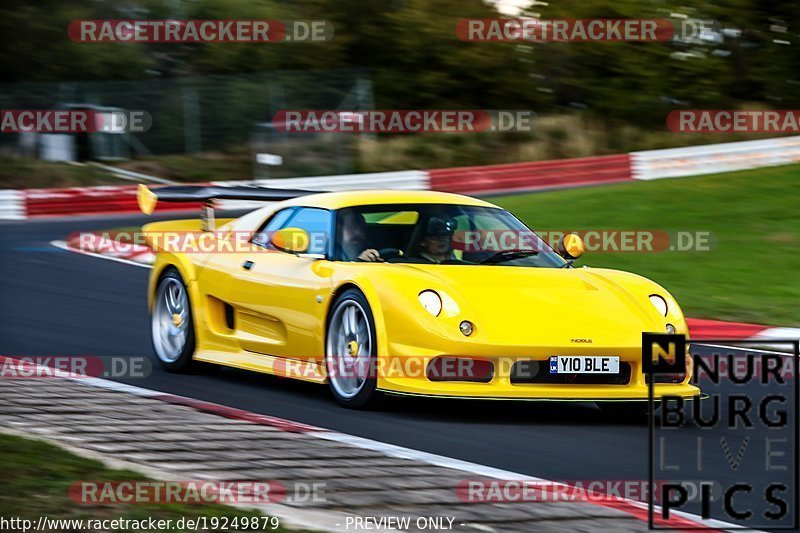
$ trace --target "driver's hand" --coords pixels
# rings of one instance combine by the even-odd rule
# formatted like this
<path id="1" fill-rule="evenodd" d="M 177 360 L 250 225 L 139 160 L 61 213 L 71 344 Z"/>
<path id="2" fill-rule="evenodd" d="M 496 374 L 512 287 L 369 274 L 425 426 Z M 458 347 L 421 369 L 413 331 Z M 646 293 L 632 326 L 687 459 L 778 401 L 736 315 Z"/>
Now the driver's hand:
<path id="1" fill-rule="evenodd" d="M 380 256 L 379 252 L 374 249 L 365 249 L 358 257 L 360 260 L 370 262 L 383 262 L 383 260 Z"/>

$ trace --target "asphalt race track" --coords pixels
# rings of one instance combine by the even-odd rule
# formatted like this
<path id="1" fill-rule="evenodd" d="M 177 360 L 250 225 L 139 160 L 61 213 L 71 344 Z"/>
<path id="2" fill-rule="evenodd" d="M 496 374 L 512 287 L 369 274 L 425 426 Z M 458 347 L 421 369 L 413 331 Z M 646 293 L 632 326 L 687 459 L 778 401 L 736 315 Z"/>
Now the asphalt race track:
<path id="1" fill-rule="evenodd" d="M 541 402 L 471 402 L 417 399 L 393 399 L 379 412 L 350 411 L 336 405 L 324 387 L 227 369 L 212 369 L 196 375 L 167 374 L 155 364 L 148 378 L 127 380 L 133 385 L 200 399 L 336 430 L 381 441 L 552 480 L 646 480 L 648 475 L 648 429 L 645 425 L 620 423 L 602 415 L 593 404 Z M 39 355 L 145 356 L 154 359 L 149 340 L 149 322 L 145 302 L 148 269 L 59 250 L 49 245 L 51 240 L 64 239 L 70 232 L 137 225 L 144 217 L 130 216 L 113 218 L 47 219 L 0 223 L 0 355 Z M 762 460 L 744 461 L 737 470 L 728 467 L 720 449 L 712 450 L 709 444 L 705 474 L 725 484 L 741 481 L 759 482 L 767 479 Z M 684 464 L 693 462 L 696 434 L 688 431 L 670 435 L 669 457 Z M 743 432 L 714 428 L 711 437 L 728 437 L 734 456 L 741 443 Z M 751 505 L 757 515 L 767 508 L 758 494 L 736 496 L 737 505 Z M 752 453 L 763 458 L 763 429 L 751 432 Z M 712 515 L 723 520 L 732 520 L 713 504 Z M 789 405 L 790 425 L 796 416 Z M 763 392 L 747 390 L 754 397 Z M 699 512 L 698 505 L 685 510 Z M 791 501 L 791 487 L 785 497 Z"/>

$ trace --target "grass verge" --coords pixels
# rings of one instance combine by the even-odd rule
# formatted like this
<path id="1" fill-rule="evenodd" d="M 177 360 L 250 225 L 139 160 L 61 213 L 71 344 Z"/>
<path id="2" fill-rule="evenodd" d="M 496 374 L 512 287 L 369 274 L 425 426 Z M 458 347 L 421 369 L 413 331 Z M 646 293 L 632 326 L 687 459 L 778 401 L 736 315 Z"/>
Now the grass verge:
<path id="1" fill-rule="evenodd" d="M 60 162 L 52 162 L 29 159 L 13 158 L 0 158 L 0 189 L 54 188 L 105 185 L 131 185 L 133 182 L 116 178 L 107 171 L 88 165 L 79 165 Z"/>
<path id="2" fill-rule="evenodd" d="M 95 504 L 85 505 L 74 502 L 68 497 L 68 489 L 73 483 L 84 480 L 99 481 L 144 480 L 143 476 L 132 471 L 108 469 L 97 461 L 81 457 L 44 442 L 0 433 L 0 471 L 2 475 L 0 486 L 0 516 L 7 520 L 11 517 L 32 520 L 35 525 L 41 515 L 52 519 L 77 520 L 111 520 L 116 519 L 145 520 L 151 517 L 156 520 L 170 518 L 175 525 L 180 518 L 217 517 L 238 518 L 262 516 L 256 512 L 220 505 L 196 504 Z M 263 531 L 288 531 L 281 528 L 275 530 L 267 529 Z M 184 531 L 173 526 L 169 531 Z M 124 528 L 113 531 L 130 531 Z M 262 531 L 261 528 L 249 531 Z"/>

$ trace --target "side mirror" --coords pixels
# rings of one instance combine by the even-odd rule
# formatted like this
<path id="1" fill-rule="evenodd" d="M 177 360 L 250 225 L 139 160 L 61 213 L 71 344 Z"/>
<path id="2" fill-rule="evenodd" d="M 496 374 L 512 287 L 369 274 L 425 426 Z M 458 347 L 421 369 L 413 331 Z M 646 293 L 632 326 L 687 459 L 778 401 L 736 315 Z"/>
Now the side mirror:
<path id="1" fill-rule="evenodd" d="M 581 237 L 576 234 L 566 234 L 562 239 L 559 246 L 558 253 L 567 260 L 573 260 L 582 256 L 585 251 L 585 246 Z"/>
<path id="2" fill-rule="evenodd" d="M 270 239 L 270 243 L 277 249 L 283 251 L 293 253 L 303 253 L 307 251 L 310 243 L 310 238 L 307 232 L 303 229 L 292 227 L 277 230 L 273 233 Z"/>

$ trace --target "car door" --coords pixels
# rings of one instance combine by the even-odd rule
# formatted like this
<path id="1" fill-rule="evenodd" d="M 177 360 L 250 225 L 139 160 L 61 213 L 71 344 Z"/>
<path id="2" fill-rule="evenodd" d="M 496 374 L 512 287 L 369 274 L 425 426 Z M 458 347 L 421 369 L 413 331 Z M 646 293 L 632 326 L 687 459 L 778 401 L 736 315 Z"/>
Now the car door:
<path id="1" fill-rule="evenodd" d="M 240 267 L 234 270 L 230 290 L 231 304 L 235 309 L 236 332 L 242 349 L 256 353 L 298 359 L 314 358 L 320 360 L 323 356 L 325 312 L 332 289 L 332 264 L 327 260 L 330 255 L 333 217 L 331 211 L 317 208 L 302 207 L 294 209 L 287 217 L 280 212 L 274 216 L 281 216 L 280 224 L 268 224 L 263 231 L 256 233 L 251 242 L 251 253 L 242 254 Z M 269 234 L 275 230 L 288 227 L 304 229 L 310 236 L 309 249 L 303 255 L 276 250 L 269 242 Z"/>
<path id="2" fill-rule="evenodd" d="M 241 312 L 240 307 L 241 299 L 237 294 L 236 278 L 250 257 L 255 256 L 253 242 L 258 237 L 263 239 L 281 226 L 295 211 L 297 207 L 290 207 L 271 214 L 262 224 L 252 241 L 250 234 L 237 232 L 226 233 L 216 232 L 215 237 L 217 246 L 214 253 L 208 254 L 202 269 L 199 270 L 198 286 L 204 301 L 202 307 L 205 312 L 204 318 L 207 328 L 208 337 L 204 345 L 206 349 L 218 352 L 238 352 L 242 350 L 237 314 Z M 257 248 L 262 252 L 267 251 L 262 248 Z M 269 335 L 266 331 L 260 335 Z"/>

